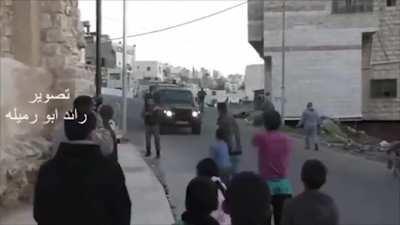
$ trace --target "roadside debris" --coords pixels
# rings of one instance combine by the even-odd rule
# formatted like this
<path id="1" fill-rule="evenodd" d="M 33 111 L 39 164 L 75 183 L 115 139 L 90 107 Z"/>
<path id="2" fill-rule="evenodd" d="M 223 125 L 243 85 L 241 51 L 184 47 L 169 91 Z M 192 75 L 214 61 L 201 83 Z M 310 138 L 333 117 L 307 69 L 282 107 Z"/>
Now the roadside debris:
<path id="1" fill-rule="evenodd" d="M 344 124 L 337 120 L 330 118 L 326 117 L 322 117 L 321 120 L 320 135 L 322 144 L 324 144 L 329 147 L 338 148 L 347 151 L 355 153 L 365 153 L 369 155 L 376 153 L 384 153 L 392 143 L 370 136 L 363 130 L 359 130 Z M 233 115 L 238 119 L 243 119 L 249 125 L 258 127 L 263 125 L 262 111 L 252 110 L 254 111 L 242 111 Z M 289 132 L 293 132 L 297 134 L 302 134 L 300 130 L 293 129 L 289 127 L 283 129 Z M 384 159 L 384 154 L 380 154 L 380 158 Z"/>

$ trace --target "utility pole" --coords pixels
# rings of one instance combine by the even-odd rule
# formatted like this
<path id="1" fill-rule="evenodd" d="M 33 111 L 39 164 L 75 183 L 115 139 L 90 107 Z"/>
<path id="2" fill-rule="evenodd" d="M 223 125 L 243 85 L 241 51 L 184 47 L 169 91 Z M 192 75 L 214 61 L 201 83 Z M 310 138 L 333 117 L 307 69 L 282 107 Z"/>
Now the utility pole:
<path id="1" fill-rule="evenodd" d="M 121 120 L 123 134 L 125 135 L 127 131 L 127 80 L 126 55 L 127 51 L 126 46 L 127 48 L 126 41 L 126 0 L 123 0 L 123 54 L 122 61 L 123 59 L 122 72 L 122 98 L 123 102 L 122 107 L 122 122 Z"/>
<path id="2" fill-rule="evenodd" d="M 281 108 L 282 124 L 285 125 L 285 105 L 286 101 L 285 94 L 285 46 L 286 48 L 285 43 L 286 36 L 285 38 L 286 32 L 286 0 L 281 0 L 283 1 L 282 6 L 282 74 L 281 93 Z"/>
<path id="3" fill-rule="evenodd" d="M 101 48 L 102 22 L 102 6 L 101 1 L 103 0 L 96 0 L 96 73 L 95 78 L 96 96 L 97 96 L 101 95 L 102 79 L 102 57 Z"/>

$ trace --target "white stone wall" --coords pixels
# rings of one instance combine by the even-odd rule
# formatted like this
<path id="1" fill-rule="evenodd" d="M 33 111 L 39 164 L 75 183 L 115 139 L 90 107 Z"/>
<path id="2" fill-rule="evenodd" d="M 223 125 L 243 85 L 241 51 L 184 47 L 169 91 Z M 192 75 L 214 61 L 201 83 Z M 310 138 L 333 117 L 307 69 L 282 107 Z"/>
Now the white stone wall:
<path id="1" fill-rule="evenodd" d="M 361 118 L 361 73 L 361 56 L 359 50 L 347 50 L 345 51 L 310 51 L 288 52 L 286 56 L 285 86 L 286 92 L 286 106 L 285 113 L 286 117 L 298 119 L 308 102 L 313 102 L 317 110 L 323 115 L 338 118 Z M 281 61 L 281 53 L 272 53 L 272 94 L 274 106 L 279 110 L 281 106 L 281 82 L 282 78 Z"/>
<path id="2" fill-rule="evenodd" d="M 264 65 L 262 64 L 258 64 L 254 65 L 250 65 L 246 66 L 244 81 L 245 87 L 245 91 L 246 95 L 249 99 L 247 100 L 253 101 L 254 99 L 254 91 L 257 90 L 264 89 Z"/>
<path id="3" fill-rule="evenodd" d="M 324 115 L 339 118 L 358 118 L 362 116 L 361 45 L 363 32 L 377 31 L 378 21 L 376 13 L 331 14 L 331 0 L 323 1 L 301 0 L 299 1 L 287 1 L 286 28 L 286 100 L 286 116 L 293 118 L 298 118 L 304 109 L 307 102 L 311 101 L 315 103 L 317 109 Z M 282 34 L 282 1 L 273 0 L 264 2 L 264 56 L 272 55 L 272 83 L 273 89 L 272 94 L 276 108 L 280 110 L 281 82 L 281 56 Z"/>

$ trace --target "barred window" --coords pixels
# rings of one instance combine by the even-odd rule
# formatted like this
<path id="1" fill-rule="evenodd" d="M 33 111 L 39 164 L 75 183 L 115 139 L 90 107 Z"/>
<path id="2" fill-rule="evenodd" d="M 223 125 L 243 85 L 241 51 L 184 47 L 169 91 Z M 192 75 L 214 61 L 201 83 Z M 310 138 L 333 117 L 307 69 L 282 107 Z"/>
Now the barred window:
<path id="1" fill-rule="evenodd" d="M 373 0 L 333 0 L 332 3 L 332 12 L 333 14 L 350 13 L 357 13 L 372 12 L 373 10 Z"/>
<path id="2" fill-rule="evenodd" d="M 375 80 L 371 80 L 370 83 L 370 90 L 371 98 L 396 98 L 397 96 L 397 79 L 379 79 Z"/>
<path id="3" fill-rule="evenodd" d="M 396 0 L 387 0 L 387 7 L 391 7 L 396 6 Z"/>

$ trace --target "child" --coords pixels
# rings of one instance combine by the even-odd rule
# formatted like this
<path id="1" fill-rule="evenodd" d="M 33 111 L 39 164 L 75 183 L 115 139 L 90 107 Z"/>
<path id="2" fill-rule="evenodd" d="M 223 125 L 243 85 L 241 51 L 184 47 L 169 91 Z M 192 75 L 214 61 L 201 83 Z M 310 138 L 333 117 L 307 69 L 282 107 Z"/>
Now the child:
<path id="1" fill-rule="evenodd" d="M 226 198 L 223 205 L 224 211 L 230 215 L 232 225 L 269 225 L 268 219 L 269 219 L 271 212 L 270 208 L 271 198 L 269 190 L 264 181 L 260 176 L 252 172 L 241 172 L 233 177 L 226 193 Z"/>
<path id="2" fill-rule="evenodd" d="M 283 211 L 282 221 L 282 225 L 312 224 L 337 225 L 339 224 L 339 215 L 337 206 L 333 198 L 326 194 L 320 191 L 321 187 L 327 182 L 327 168 L 321 161 L 314 159 L 306 161 L 303 165 L 301 172 L 301 179 L 305 190 L 300 194 L 287 202 Z"/>
<path id="3" fill-rule="evenodd" d="M 227 188 L 225 184 L 220 180 L 218 168 L 214 160 L 210 158 L 206 158 L 206 159 L 201 160 L 198 164 L 196 168 L 197 170 L 197 176 L 200 177 L 205 177 L 209 178 L 212 182 L 214 182 L 218 189 L 218 209 L 212 212 L 211 216 L 216 219 L 219 223 L 221 225 L 229 225 L 231 224 L 229 215 L 228 215 L 224 212 L 222 208 L 222 204 L 224 201 Z"/>
<path id="4" fill-rule="evenodd" d="M 288 176 L 289 158 L 291 151 L 291 140 L 286 134 L 278 130 L 281 124 L 281 117 L 279 113 L 275 111 L 270 111 L 265 113 L 264 114 L 264 124 L 266 131 L 258 134 L 253 138 L 253 143 L 258 149 L 258 157 L 259 171 L 261 176 L 268 185 L 271 192 L 274 220 L 275 224 L 279 225 L 283 208 L 284 202 L 292 196 L 292 188 L 287 177 Z"/>
<path id="5" fill-rule="evenodd" d="M 191 180 L 186 190 L 186 197 L 185 202 L 186 210 L 181 217 L 181 221 L 178 221 L 177 224 L 182 225 L 219 225 L 218 221 L 215 220 L 211 215 L 212 212 L 217 209 L 218 205 L 218 191 L 216 186 L 209 178 L 203 177 L 197 177 Z"/>
<path id="6" fill-rule="evenodd" d="M 229 149 L 227 143 L 223 140 L 225 140 L 226 135 L 223 129 L 219 128 L 216 131 L 216 142 L 210 146 L 210 157 L 214 160 L 218 167 L 220 174 L 219 174 L 223 182 L 227 184 L 229 181 L 232 169 L 232 165 L 230 159 L 229 153 Z"/>

